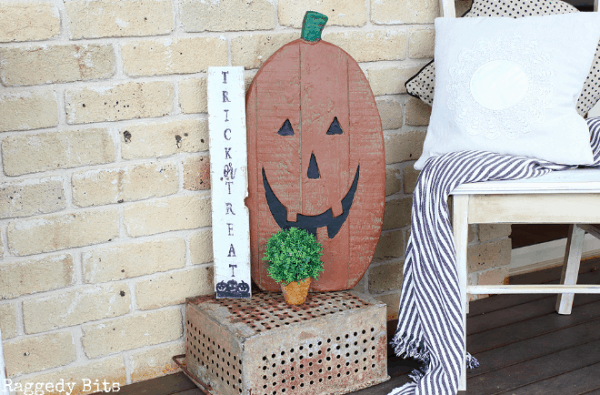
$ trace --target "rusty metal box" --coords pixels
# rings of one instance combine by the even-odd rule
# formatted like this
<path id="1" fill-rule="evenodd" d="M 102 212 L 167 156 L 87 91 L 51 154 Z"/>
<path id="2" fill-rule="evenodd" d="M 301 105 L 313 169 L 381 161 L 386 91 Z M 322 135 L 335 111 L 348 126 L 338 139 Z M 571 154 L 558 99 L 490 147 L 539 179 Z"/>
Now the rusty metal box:
<path id="1" fill-rule="evenodd" d="M 386 305 L 366 295 L 343 291 L 324 293 L 311 293 L 303 306 L 288 306 L 280 293 L 257 293 L 249 300 L 217 299 L 211 297 L 188 298 L 186 305 L 186 340 L 185 371 L 204 391 L 214 395 L 248 395 L 343 394 L 387 381 Z"/>

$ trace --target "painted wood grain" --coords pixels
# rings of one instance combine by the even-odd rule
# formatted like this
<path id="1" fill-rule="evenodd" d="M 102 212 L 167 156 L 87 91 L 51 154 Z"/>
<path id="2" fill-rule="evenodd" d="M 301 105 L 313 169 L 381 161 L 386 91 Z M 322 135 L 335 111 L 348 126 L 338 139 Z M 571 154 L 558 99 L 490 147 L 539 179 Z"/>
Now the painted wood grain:
<path id="1" fill-rule="evenodd" d="M 328 291 L 349 289 L 355 286 L 363 275 L 371 261 L 381 232 L 385 195 L 385 164 L 382 127 L 373 94 L 358 64 L 344 50 L 324 41 L 310 42 L 299 39 L 285 45 L 267 60 L 255 77 L 247 94 L 249 186 L 247 205 L 250 209 L 252 273 L 254 280 L 262 290 L 276 291 L 281 288 L 266 275 L 267 262 L 261 261 L 268 238 L 282 228 L 317 223 L 313 230 L 323 247 L 324 271 L 319 279 L 311 283 L 312 291 Z M 286 214 L 275 219 L 272 206 L 267 198 L 268 193 L 274 203 Z M 336 221 L 340 226 L 331 226 Z"/>
<path id="2" fill-rule="evenodd" d="M 208 73 L 207 85 L 209 120 L 212 210 L 212 222 L 214 265 L 214 282 L 216 298 L 250 298 L 251 292 L 249 214 L 245 204 L 248 188 L 246 116 L 245 111 L 243 67 L 210 67 Z"/>

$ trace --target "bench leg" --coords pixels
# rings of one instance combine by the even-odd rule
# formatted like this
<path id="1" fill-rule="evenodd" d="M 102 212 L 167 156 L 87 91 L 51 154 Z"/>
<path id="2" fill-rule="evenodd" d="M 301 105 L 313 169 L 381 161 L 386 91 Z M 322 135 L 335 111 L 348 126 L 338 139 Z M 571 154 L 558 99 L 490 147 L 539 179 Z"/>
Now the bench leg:
<path id="1" fill-rule="evenodd" d="M 453 198 L 453 227 L 456 251 L 456 260 L 460 292 L 462 301 L 463 312 L 464 346 L 466 351 L 466 316 L 468 312 L 467 276 L 468 272 L 467 259 L 468 229 L 468 195 L 455 195 Z M 462 369 L 459 384 L 459 391 L 466 391 L 467 379 L 466 354 L 463 357 Z"/>
<path id="2" fill-rule="evenodd" d="M 577 281 L 585 234 L 584 230 L 575 224 L 574 225 L 570 225 L 565 254 L 561 279 L 561 284 L 570 285 L 575 285 Z M 571 314 L 574 297 L 573 293 L 558 294 L 556 306 L 556 311 L 560 314 L 567 315 Z"/>

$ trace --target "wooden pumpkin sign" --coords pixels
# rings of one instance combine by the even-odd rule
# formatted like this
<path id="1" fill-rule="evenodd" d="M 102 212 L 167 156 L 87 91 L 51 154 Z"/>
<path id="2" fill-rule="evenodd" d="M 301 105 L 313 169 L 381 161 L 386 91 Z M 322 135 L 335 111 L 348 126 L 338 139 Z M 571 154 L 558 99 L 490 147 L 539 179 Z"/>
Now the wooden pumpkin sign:
<path id="1" fill-rule="evenodd" d="M 312 291 L 329 291 L 350 289 L 357 284 L 370 264 L 380 235 L 383 218 L 385 194 L 385 164 L 382 125 L 370 86 L 356 61 L 340 48 L 320 39 L 322 29 L 327 19 L 324 15 L 309 11 L 304 18 L 302 38 L 286 44 L 268 59 L 256 75 L 247 93 L 247 125 L 249 192 L 247 200 L 250 218 L 252 278 L 262 290 L 279 291 L 280 286 L 267 276 L 267 262 L 262 260 L 267 239 L 282 228 L 299 227 L 314 233 L 323 245 L 324 271 L 318 281 L 312 281 Z"/>

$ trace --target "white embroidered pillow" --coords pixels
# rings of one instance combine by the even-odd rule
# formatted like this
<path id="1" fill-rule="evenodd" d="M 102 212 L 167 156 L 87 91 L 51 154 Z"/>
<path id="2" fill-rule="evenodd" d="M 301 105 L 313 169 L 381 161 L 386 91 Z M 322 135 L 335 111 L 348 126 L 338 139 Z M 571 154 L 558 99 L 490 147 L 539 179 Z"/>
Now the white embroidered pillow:
<path id="1" fill-rule="evenodd" d="M 436 32 L 435 56 L 436 60 L 435 93 L 431 117 L 422 155 L 414 166 L 421 170 L 428 157 L 455 151 L 478 150 L 543 159 L 556 163 L 576 165 L 593 163 L 593 159 L 586 122 L 577 114 L 576 103 L 590 68 L 600 36 L 600 13 L 575 13 L 540 17 L 510 18 L 485 17 L 465 18 L 437 18 L 435 22 Z"/>
<path id="2" fill-rule="evenodd" d="M 538 16 L 579 12 L 576 7 L 559 0 L 544 0 L 540 1 L 520 0 L 473 0 L 470 10 L 463 15 L 463 17 L 480 17 L 478 16 L 520 18 L 528 16 Z M 600 41 L 596 49 L 595 58 L 592 64 L 577 103 L 577 109 L 580 115 L 585 116 L 589 111 L 600 99 Z M 405 83 L 407 93 L 420 99 L 427 104 L 432 105 L 434 93 L 435 63 L 431 61 L 414 76 Z"/>

